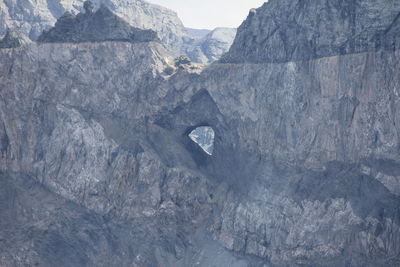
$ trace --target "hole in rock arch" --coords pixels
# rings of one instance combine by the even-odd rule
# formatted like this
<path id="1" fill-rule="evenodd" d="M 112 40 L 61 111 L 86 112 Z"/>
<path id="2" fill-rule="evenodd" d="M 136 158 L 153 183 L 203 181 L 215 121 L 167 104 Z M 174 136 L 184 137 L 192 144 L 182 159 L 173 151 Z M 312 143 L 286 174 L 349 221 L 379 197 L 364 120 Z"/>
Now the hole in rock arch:
<path id="1" fill-rule="evenodd" d="M 201 127 L 197 127 L 192 131 L 191 131 L 189 135 L 190 139 L 201 147 L 204 152 L 211 156 L 213 153 L 214 148 L 214 144 L 215 132 L 213 128 L 208 126 L 199 126 Z"/>

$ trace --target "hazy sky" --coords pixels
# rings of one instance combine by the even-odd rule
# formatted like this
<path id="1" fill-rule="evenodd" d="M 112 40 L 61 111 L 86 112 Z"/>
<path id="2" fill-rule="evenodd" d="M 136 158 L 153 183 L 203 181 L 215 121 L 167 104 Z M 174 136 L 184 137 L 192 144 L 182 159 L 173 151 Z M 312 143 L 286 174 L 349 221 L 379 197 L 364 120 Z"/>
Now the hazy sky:
<path id="1" fill-rule="evenodd" d="M 186 27 L 204 29 L 212 29 L 216 27 L 238 27 L 247 16 L 250 9 L 259 7 L 267 0 L 147 0 L 150 2 L 164 6 L 176 11 Z"/>

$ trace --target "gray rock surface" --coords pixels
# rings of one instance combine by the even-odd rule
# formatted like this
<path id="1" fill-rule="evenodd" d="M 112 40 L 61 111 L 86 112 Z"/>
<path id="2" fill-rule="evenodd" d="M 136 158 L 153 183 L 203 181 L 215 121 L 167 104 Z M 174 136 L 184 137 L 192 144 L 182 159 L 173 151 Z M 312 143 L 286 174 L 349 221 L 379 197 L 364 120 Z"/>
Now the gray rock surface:
<path id="1" fill-rule="evenodd" d="M 50 194 L 80 206 L 71 210 L 64 207 L 58 209 L 60 221 L 73 211 L 76 220 L 63 222 L 65 226 L 53 226 L 55 218 L 43 219 L 37 212 L 47 212 L 48 207 L 37 204 L 31 215 L 21 213 L 17 218 L 33 222 L 13 227 L 14 215 L 9 215 L 1 232 L 0 258 L 4 266 L 22 266 L 36 261 L 42 266 L 70 266 L 70 258 L 78 250 L 81 254 L 71 262 L 75 265 L 109 266 L 112 259 L 108 252 L 124 247 L 111 266 L 127 266 L 133 262 L 138 266 L 195 266 L 210 266 L 209 259 L 218 259 L 212 251 L 221 251 L 219 262 L 234 262 L 240 266 L 298 265 L 329 266 L 396 266 L 399 262 L 400 230 L 398 180 L 383 181 L 382 176 L 396 177 L 399 167 L 398 95 L 397 86 L 398 52 L 384 52 L 332 57 L 311 62 L 263 65 L 214 65 L 198 74 L 174 68 L 160 45 L 152 44 L 108 43 L 87 44 L 53 44 L 31 45 L 20 51 L 2 50 L 0 119 L 1 169 L 11 185 L 22 178 L 45 187 L 47 193 L 32 196 L 38 203 Z M 215 129 L 214 153 L 211 157 L 189 138 L 189 130 L 206 123 Z M 96 220 L 85 223 L 86 213 L 110 219 L 107 224 Z M 21 210 L 31 210 L 32 198 L 21 197 Z M 28 228 L 38 232 L 53 229 L 50 235 L 29 235 Z M 18 188 L 24 192 L 32 192 L 29 183 L 21 182 Z M 15 214 L 12 204 L 6 204 L 6 214 Z M 194 233 L 199 232 L 207 241 L 199 240 Z M 96 232 L 95 236 L 88 236 L 88 227 Z M 91 248 L 102 253 L 81 249 L 82 245 Z M 166 68 L 175 69 L 172 74 L 164 74 Z M 376 84 L 386 84 L 383 90 L 376 89 Z M 342 97 L 353 93 L 352 102 Z M 337 80 L 332 74 L 332 69 L 338 69 Z M 10 228 L 21 234 L 9 235 Z M 370 79 L 363 78 L 367 67 Z M 358 103 L 355 113 L 351 103 Z M 36 216 L 39 221 L 31 220 L 29 216 Z M 9 199 L 8 194 L 2 193 L 2 198 Z"/>
<path id="2" fill-rule="evenodd" d="M 163 44 L 174 57 L 185 55 L 193 54 L 192 61 L 203 63 L 209 62 L 220 56 L 227 51 L 233 39 L 228 39 L 229 45 L 221 44 L 218 38 L 215 46 L 213 40 L 210 44 L 211 48 L 204 48 L 206 41 L 197 42 L 196 39 L 190 36 L 175 12 L 166 8 L 148 2 L 143 0 L 93 0 L 94 8 L 99 8 L 101 3 L 111 9 L 111 11 L 126 21 L 132 26 L 137 28 L 156 31 Z M 72 0 L 68 1 L 50 0 L 45 1 L 21 0 L 5 0 L 0 3 L 0 35 L 5 35 L 7 27 L 17 29 L 20 34 L 26 36 L 35 41 L 42 34 L 43 30 L 48 30 L 54 26 L 57 20 L 66 12 L 76 15 L 84 10 L 83 6 L 84 0 Z M 203 52 L 210 49 L 214 51 L 210 58 L 208 54 Z M 199 51 L 194 55 L 193 51 Z M 224 39 L 223 43 L 228 41 Z"/>
<path id="3" fill-rule="evenodd" d="M 20 47 L 23 43 L 23 41 L 21 37 L 13 30 L 9 29 L 7 29 L 6 33 L 2 39 L 0 41 L 0 49 L 3 48 L 16 48 Z"/>
<path id="4" fill-rule="evenodd" d="M 29 44 L 19 49 L 0 49 L 0 266 L 226 266 L 350 266 L 355 267 L 396 266 L 400 265 L 400 98 L 399 51 L 383 51 L 333 56 L 305 61 L 263 64 L 214 64 L 204 69 L 199 66 L 179 67 L 159 43 L 100 42 L 96 43 Z M 208 156 L 189 136 L 193 129 L 206 125 L 215 130 L 213 154 Z M 377 0 L 376 11 L 383 12 Z"/>
<path id="5" fill-rule="evenodd" d="M 205 36 L 199 39 L 194 39 L 188 42 L 187 46 L 186 53 L 192 60 L 196 62 L 209 63 L 213 62 L 217 60 L 226 52 L 227 52 L 232 44 L 236 34 L 236 29 L 232 28 L 216 28 Z"/>
<path id="6" fill-rule="evenodd" d="M 20 33 L 27 36 L 33 40 L 37 40 L 43 30 L 47 30 L 54 26 L 57 20 L 67 11 L 73 14 L 77 14 L 83 10 L 83 4 L 86 0 L 73 0 L 69 1 L 49 0 L 31 1 L 33 0 L 5 0 L 0 3 L 0 34 L 4 34 L 7 27 L 18 29 Z M 133 26 L 142 29 L 151 29 L 157 32 L 163 43 L 174 56 L 179 56 L 182 52 L 183 38 L 186 34 L 184 26 L 174 11 L 168 9 L 142 0 L 93 0 L 95 10 L 103 3 L 113 11 L 113 12 Z"/>
<path id="7" fill-rule="evenodd" d="M 60 43 L 65 42 L 72 42 L 76 43 L 81 42 L 118 41 L 131 42 L 144 42 L 159 41 L 159 39 L 156 32 L 152 30 L 144 30 L 130 26 L 127 22 L 117 16 L 103 4 L 101 7 L 93 13 L 91 1 L 85 1 L 85 7 L 86 11 L 75 16 L 67 12 L 57 20 L 55 27 L 43 32 L 38 38 L 38 42 Z"/>
<path id="8" fill-rule="evenodd" d="M 400 2 L 396 0 L 323 0 L 319 1 L 309 0 L 271 0 L 259 8 L 251 10 L 247 19 L 239 28 L 237 37 L 229 52 L 221 61 L 234 63 L 243 62 L 283 62 L 314 59 L 322 57 L 373 51 L 398 49 L 400 41 L 399 37 L 400 23 L 399 17 L 400 11 Z"/>

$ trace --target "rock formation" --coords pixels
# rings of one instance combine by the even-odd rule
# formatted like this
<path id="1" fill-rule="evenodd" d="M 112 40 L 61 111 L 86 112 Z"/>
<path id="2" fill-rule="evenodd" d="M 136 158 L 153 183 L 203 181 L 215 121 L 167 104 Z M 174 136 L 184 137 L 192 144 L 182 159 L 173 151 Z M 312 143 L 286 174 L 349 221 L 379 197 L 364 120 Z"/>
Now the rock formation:
<path id="1" fill-rule="evenodd" d="M 9 29 L 8 28 L 5 35 L 0 41 L 0 49 L 3 48 L 16 48 L 20 47 L 23 43 L 23 41 L 21 37 L 13 30 Z"/>
<path id="2" fill-rule="evenodd" d="M 203 42 L 195 42 L 195 38 L 188 35 L 185 28 L 175 12 L 161 6 L 149 3 L 143 0 L 93 0 L 93 6 L 96 11 L 102 3 L 109 8 L 117 15 L 126 21 L 132 26 L 137 28 L 156 31 L 161 41 L 171 54 L 175 57 L 182 55 L 187 55 L 193 51 L 198 51 L 202 56 L 203 47 L 198 47 Z M 7 1 L 0 2 L 0 35 L 5 34 L 7 27 L 18 29 L 21 34 L 28 37 L 32 40 L 36 41 L 43 31 L 52 28 L 59 18 L 68 11 L 72 16 L 84 11 L 83 4 L 86 0 L 61 1 L 55 0 L 41 1 L 25 0 Z M 202 63 L 210 62 L 213 59 L 196 55 L 190 60 Z M 225 50 L 221 51 L 221 54 L 212 55 L 219 58 L 229 48 L 230 42 Z M 209 48 L 219 53 L 220 48 L 216 48 Z"/>
<path id="3" fill-rule="evenodd" d="M 182 54 L 181 49 L 183 42 L 183 38 L 186 34 L 184 26 L 177 16 L 175 12 L 160 6 L 151 4 L 142 0 L 105 0 L 92 0 L 94 9 L 100 8 L 101 2 L 112 10 L 117 15 L 129 23 L 131 26 L 142 29 L 151 29 L 157 32 L 164 45 L 171 51 L 174 56 Z M 0 5 L 0 34 L 4 34 L 7 27 L 19 29 L 20 33 L 26 35 L 32 40 L 36 41 L 38 37 L 42 34 L 43 30 L 47 30 L 54 26 L 58 18 L 67 12 L 74 14 L 84 11 L 83 4 L 86 0 L 61 1 L 54 0 L 44 1 L 34 1 L 30 0 L 26 1 L 16 0 L 18 1 L 3 1 Z"/>
<path id="4" fill-rule="evenodd" d="M 232 44 L 236 34 L 236 29 L 232 28 L 217 28 L 205 36 L 198 39 L 194 39 L 188 43 L 188 48 L 186 49 L 186 53 L 193 61 L 198 62 L 209 63 L 213 62 L 217 60 L 226 52 L 227 52 Z"/>
<path id="5" fill-rule="evenodd" d="M 67 12 L 57 20 L 55 27 L 43 32 L 38 38 L 38 42 L 89 42 L 112 41 L 139 42 L 159 41 L 157 33 L 152 30 L 142 30 L 131 26 L 126 22 L 111 12 L 105 5 L 101 5 L 97 11 L 93 12 L 91 1 L 85 1 L 85 13 L 81 13 L 75 16 Z"/>
<path id="6" fill-rule="evenodd" d="M 249 17 L 240 28 L 233 47 L 225 59 L 237 63 L 215 63 L 203 69 L 186 67 L 186 63 L 176 65 L 162 45 L 155 42 L 141 43 L 117 42 L 29 44 L 20 49 L 0 49 L 0 266 L 261 266 L 398 266 L 400 262 L 400 80 L 400 50 L 375 48 L 371 51 L 356 53 L 347 51 L 321 58 L 320 46 L 312 46 L 313 53 L 303 61 L 299 57 L 305 50 L 274 58 L 289 62 L 270 63 L 271 56 L 261 53 L 269 50 L 262 45 L 269 33 L 260 19 L 260 29 L 246 27 L 255 15 L 262 18 L 288 10 L 289 1 L 271 1 Z M 312 11 L 329 9 L 333 4 L 344 17 L 353 0 L 339 1 L 296 1 L 301 8 L 291 29 L 310 23 Z M 397 4 L 389 0 L 360 2 L 369 18 L 390 19 Z M 189 135 L 203 125 L 214 131 L 212 155 L 207 154 Z M 263 61 L 254 59 L 247 42 L 239 44 L 243 37 L 255 32 L 260 47 L 253 47 Z M 385 44 L 392 37 L 391 30 L 382 36 L 380 28 L 368 28 L 368 36 L 381 35 Z M 320 30 L 321 38 L 338 38 L 337 44 L 350 36 Z M 322 21 L 321 28 L 336 23 L 334 15 L 331 20 Z M 393 4 L 390 10 L 381 7 Z"/>
<path id="7" fill-rule="evenodd" d="M 284 62 L 306 60 L 330 56 L 385 50 L 394 50 L 399 48 L 400 20 L 398 15 L 400 11 L 400 2 L 395 0 L 356 0 L 352 1 L 334 0 L 323 0 L 319 1 L 309 0 L 271 0 L 258 9 L 251 10 L 247 19 L 240 27 L 238 36 L 229 52 L 221 61 L 234 63 L 245 62 Z"/>

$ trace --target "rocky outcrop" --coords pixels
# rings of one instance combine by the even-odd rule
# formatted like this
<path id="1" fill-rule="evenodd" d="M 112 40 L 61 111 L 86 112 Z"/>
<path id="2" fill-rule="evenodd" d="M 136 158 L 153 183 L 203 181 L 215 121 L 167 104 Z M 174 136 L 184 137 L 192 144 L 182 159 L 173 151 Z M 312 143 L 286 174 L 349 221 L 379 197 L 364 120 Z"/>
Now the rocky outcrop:
<path id="1" fill-rule="evenodd" d="M 143 0 L 93 0 L 93 6 L 96 11 L 102 3 L 109 8 L 114 13 L 134 27 L 146 30 L 152 30 L 156 32 L 164 45 L 173 56 L 188 55 L 194 51 L 200 51 L 190 59 L 195 62 L 206 63 L 213 59 L 203 55 L 204 45 L 200 47 L 204 42 L 196 42 L 194 38 L 188 35 L 185 28 L 175 12 L 161 6 L 149 3 Z M 58 19 L 62 17 L 67 11 L 70 15 L 61 19 L 70 19 L 80 12 L 84 11 L 83 4 L 86 0 L 62 1 L 34 1 L 30 0 L 26 1 L 19 0 L 15 1 L 11 1 L 7 0 L 0 3 L 0 34 L 5 34 L 7 27 L 18 29 L 21 34 L 28 37 L 35 42 L 44 30 L 48 30 L 54 26 Z M 226 52 L 229 47 L 223 44 L 216 47 L 210 47 L 218 54 L 212 54 L 213 58 L 220 56 L 220 49 L 226 47 L 221 53 Z"/>
<path id="2" fill-rule="evenodd" d="M 23 43 L 22 39 L 14 30 L 8 29 L 7 30 L 5 35 L 0 41 L 0 49 L 3 48 L 16 48 L 20 47 Z"/>
<path id="3" fill-rule="evenodd" d="M 57 20 L 66 12 L 74 14 L 84 11 L 83 4 L 86 0 L 63 1 L 19 1 L 5 1 L 0 4 L 0 34 L 5 32 L 7 26 L 11 28 L 19 29 L 20 33 L 27 36 L 31 39 L 36 41 L 38 37 L 42 34 L 43 30 L 47 30 L 54 26 Z M 93 0 L 94 8 L 97 9 L 102 3 L 111 9 L 117 15 L 126 21 L 132 26 L 142 29 L 150 29 L 156 31 L 162 42 L 172 53 L 177 56 L 181 54 L 181 48 L 183 44 L 182 36 L 186 35 L 184 26 L 177 16 L 175 12 L 157 5 L 154 5 L 142 0 L 129 0 L 117 1 L 109 0 L 105 1 L 97 0 Z"/>
<path id="4" fill-rule="evenodd" d="M 399 49 L 400 3 L 394 0 L 357 0 L 353 1 L 347 0 L 324 0 L 320 1 L 306 0 L 271 0 L 258 9 L 251 10 L 247 19 L 239 28 L 237 37 L 229 53 L 221 61 L 234 63 L 245 62 L 261 63 L 266 62 L 282 62 L 306 60 L 330 56 L 384 50 Z"/>
<path id="5" fill-rule="evenodd" d="M 29 44 L 20 49 L 4 49 L 0 51 L 0 237 L 0 266 L 218 266 L 396 266 L 400 264 L 400 149 L 400 101 L 399 50 L 348 54 L 295 62 L 260 64 L 213 64 L 203 70 L 184 59 L 173 61 L 160 43 L 111 42 L 92 43 L 57 43 Z M 207 153 L 190 135 L 203 125 L 213 132 L 213 152 Z"/>
<path id="6" fill-rule="evenodd" d="M 187 54 L 193 61 L 198 62 L 209 63 L 213 62 L 217 60 L 226 52 L 227 52 L 232 44 L 236 34 L 236 29 L 232 28 L 216 28 L 205 36 L 199 39 L 194 39 L 188 43 Z"/>
<path id="7" fill-rule="evenodd" d="M 86 11 L 75 16 L 67 12 L 56 22 L 55 27 L 43 32 L 38 38 L 38 42 L 76 42 L 89 42 L 112 41 L 137 42 L 142 42 L 159 41 L 157 33 L 151 30 L 142 30 L 131 26 L 125 21 L 114 14 L 103 4 L 97 11 L 93 12 L 90 1 L 85 1 Z"/>

